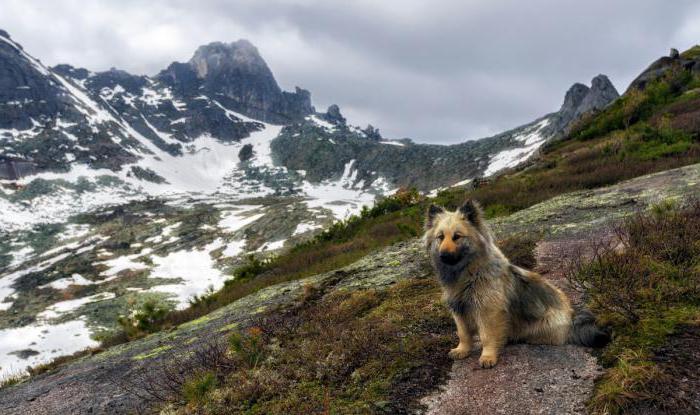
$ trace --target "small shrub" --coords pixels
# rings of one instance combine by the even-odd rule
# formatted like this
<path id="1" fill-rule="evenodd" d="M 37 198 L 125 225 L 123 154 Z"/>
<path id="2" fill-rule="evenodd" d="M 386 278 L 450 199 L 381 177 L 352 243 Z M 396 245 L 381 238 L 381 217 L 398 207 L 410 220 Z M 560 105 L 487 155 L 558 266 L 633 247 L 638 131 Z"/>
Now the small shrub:
<path id="1" fill-rule="evenodd" d="M 188 301 L 190 307 L 206 307 L 212 305 L 216 300 L 216 292 L 213 287 L 214 286 L 209 286 L 205 292 L 201 294 L 196 294 L 191 297 Z"/>
<path id="2" fill-rule="evenodd" d="M 264 345 L 262 331 L 259 327 L 253 327 L 242 333 L 240 332 L 233 332 L 229 337 L 229 345 L 231 350 L 238 359 L 247 367 L 252 369 L 257 367 L 264 355 Z"/>
<path id="3" fill-rule="evenodd" d="M 12 386 L 21 382 L 29 376 L 26 373 L 20 371 L 16 372 L 7 373 L 0 377 L 0 389 L 8 388 L 8 387 Z"/>
<path id="4" fill-rule="evenodd" d="M 233 274 L 234 280 L 249 280 L 259 275 L 270 268 L 273 264 L 273 260 L 268 258 L 261 258 L 253 254 L 251 254 L 246 257 L 246 262 L 235 269 Z"/>
<path id="5" fill-rule="evenodd" d="M 203 372 L 184 383 L 182 390 L 183 397 L 188 404 L 201 404 L 205 401 L 207 394 L 217 387 L 218 383 L 216 375 L 212 372 Z"/>
<path id="6" fill-rule="evenodd" d="M 146 334 L 160 330 L 161 325 L 170 309 L 159 302 L 152 299 L 147 300 L 138 307 L 133 309 L 129 315 L 119 317 L 117 321 L 128 338 L 136 338 L 141 337 Z"/>
<path id="7" fill-rule="evenodd" d="M 501 216 L 506 216 L 512 213 L 512 208 L 503 204 L 497 203 L 488 205 L 485 209 L 484 212 L 487 218 L 493 218 Z"/>

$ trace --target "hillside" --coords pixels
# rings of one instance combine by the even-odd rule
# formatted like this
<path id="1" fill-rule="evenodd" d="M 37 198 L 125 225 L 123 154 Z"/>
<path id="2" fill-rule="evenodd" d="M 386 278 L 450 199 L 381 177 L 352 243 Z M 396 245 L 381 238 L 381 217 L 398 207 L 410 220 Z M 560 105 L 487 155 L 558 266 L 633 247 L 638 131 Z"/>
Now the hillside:
<path id="1" fill-rule="evenodd" d="M 696 408 L 697 396 L 671 374 L 697 357 L 675 353 L 694 332 L 697 320 L 696 222 L 700 150 L 700 55 L 697 48 L 654 62 L 619 99 L 605 76 L 595 77 L 591 88 L 578 84 L 569 89 L 561 110 L 498 136 L 452 146 L 432 146 L 385 140 L 373 129 L 350 126 L 335 106 L 324 113 L 308 112 L 307 93 L 283 93 L 248 42 L 200 47 L 188 64 L 174 64 L 146 84 L 170 90 L 170 103 L 199 96 L 194 90 L 231 96 L 242 93 L 251 99 L 218 105 L 210 99 L 194 118 L 213 128 L 209 115 L 223 113 L 226 125 L 253 129 L 225 144 L 211 129 L 204 147 L 180 154 L 158 144 L 136 129 L 153 124 L 127 93 L 121 110 L 108 109 L 103 120 L 93 118 L 94 91 L 85 88 L 70 67 L 46 69 L 2 35 L 23 70 L 42 74 L 42 87 L 59 98 L 47 108 L 40 106 L 35 111 L 71 111 L 91 128 L 90 137 L 120 135 L 119 151 L 97 173 L 89 166 L 74 162 L 69 173 L 37 162 L 38 175 L 2 182 L 4 208 L 13 217 L 43 207 L 46 213 L 79 195 L 96 203 L 47 220 L 16 222 L 2 230 L 0 291 L 3 340 L 3 368 L 32 364 L 32 378 L 10 377 L 0 392 L 0 407 L 6 413 L 50 413 L 63 411 L 128 413 L 142 406 L 177 413 L 238 411 L 252 413 L 283 413 L 291 410 L 406 413 L 421 408 L 435 414 L 507 408 L 522 412 L 543 404 L 553 413 L 612 412 L 643 408 Z M 417 240 L 426 206 L 434 202 L 454 209 L 468 196 L 481 201 L 507 252 L 524 266 L 534 266 L 600 315 L 617 336 L 598 360 L 583 348 L 509 347 L 502 365 L 482 376 L 467 376 L 472 360 L 451 364 L 445 354 L 454 332 Z M 213 156 L 222 157 L 208 189 L 172 167 L 202 156 L 206 167 Z M 590 263 L 590 243 L 609 243 L 617 237 L 634 249 L 623 252 L 601 250 L 592 257 L 609 268 L 621 257 L 632 266 L 607 275 Z M 14 149 L 38 142 L 13 126 L 2 133 Z M 490 388 L 499 384 L 501 400 L 456 393 L 461 390 Z M 371 204 L 375 196 L 402 183 L 431 194 L 405 189 Z M 61 124 L 52 132 L 32 124 L 37 136 L 73 134 Z M 230 77 L 232 64 L 253 71 L 240 83 Z M 615 298 L 619 275 L 625 276 L 627 298 Z M 196 147 L 203 137 L 184 136 L 173 139 Z M 529 376 L 523 384 L 511 380 L 515 368 Z M 658 243 L 640 236 L 658 228 Z M 445 175 L 441 165 L 460 166 Z M 609 305 L 629 305 L 623 312 Z M 640 282 L 634 275 L 654 276 Z"/>
<path id="2" fill-rule="evenodd" d="M 160 393 L 149 388 L 168 388 L 168 381 L 156 381 L 169 373 L 169 364 L 187 356 L 189 351 L 210 353 L 207 348 L 235 332 L 246 332 L 247 328 L 260 326 L 266 337 L 281 323 L 280 314 L 293 320 L 297 308 L 345 298 L 354 313 L 384 313 L 389 319 L 395 307 L 410 314 L 396 321 L 408 342 L 420 342 L 427 329 L 436 339 L 435 350 L 416 350 L 411 359 L 427 359 L 418 365 L 405 367 L 413 374 L 393 379 L 403 385 L 387 392 L 395 398 L 382 404 L 385 412 L 396 413 L 418 404 L 418 399 L 432 388 L 432 383 L 422 384 L 411 379 L 426 370 L 431 373 L 416 377 L 422 382 L 437 382 L 451 372 L 447 389 L 433 393 L 424 400 L 433 413 L 456 413 L 460 410 L 491 410 L 505 407 L 524 413 L 534 405 L 545 405 L 554 413 L 577 413 L 583 410 L 601 368 L 585 348 L 515 346 L 507 348 L 502 364 L 491 372 L 471 372 L 476 357 L 450 365 L 445 352 L 452 340 L 451 321 L 439 302 L 439 295 L 419 241 L 413 239 L 381 250 L 338 270 L 266 288 L 174 330 L 161 332 L 48 371 L 27 382 L 0 391 L 0 409 L 5 413 L 54 413 L 62 411 L 128 413 L 141 405 L 161 404 L 180 399 L 163 389 Z M 605 236 L 606 226 L 662 200 L 678 200 L 700 192 L 700 164 L 643 177 L 606 188 L 563 195 L 492 222 L 498 236 L 540 234 L 536 254 L 538 270 L 563 286 L 560 254 L 584 246 L 593 238 Z M 323 395 L 308 390 L 306 398 L 317 397 L 306 403 L 311 411 L 323 404 Z M 457 390 L 485 390 L 493 391 L 488 395 L 473 395 L 466 401 Z M 365 395 L 354 395 L 358 405 L 370 405 L 364 410 L 377 411 Z M 283 354 L 268 363 L 274 368 L 287 349 L 283 342 L 282 349 L 271 349 L 270 353 Z M 511 376 L 514 369 L 525 382 L 505 382 L 498 379 Z M 322 363 L 318 370 L 338 370 L 332 362 Z M 396 291 L 403 294 L 395 300 L 381 293 Z M 205 360 L 197 360 L 189 373 L 196 374 L 198 364 L 207 365 Z M 546 391 L 547 401 L 540 401 L 542 390 Z M 401 301 L 396 306 L 383 301 Z M 380 386 L 377 398 L 386 392 Z M 345 388 L 347 380 L 337 379 Z M 499 400 L 491 400 L 491 395 L 500 396 Z"/>

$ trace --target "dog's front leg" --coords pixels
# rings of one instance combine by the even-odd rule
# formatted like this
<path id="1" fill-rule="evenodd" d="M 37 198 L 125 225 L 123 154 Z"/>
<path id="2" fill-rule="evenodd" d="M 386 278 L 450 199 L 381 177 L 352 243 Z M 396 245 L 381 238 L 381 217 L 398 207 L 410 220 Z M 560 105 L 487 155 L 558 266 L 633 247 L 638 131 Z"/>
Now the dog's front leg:
<path id="1" fill-rule="evenodd" d="M 457 332 L 459 339 L 459 343 L 457 347 L 450 350 L 449 356 L 454 359 L 462 359 L 468 356 L 472 347 L 471 330 L 466 319 L 462 314 L 452 313 L 457 328 Z"/>
<path id="2" fill-rule="evenodd" d="M 481 368 L 491 368 L 495 366 L 498 361 L 498 357 L 507 340 L 507 320 L 505 311 L 499 310 L 485 313 L 479 321 L 479 333 L 482 344 L 482 352 L 479 361 Z"/>

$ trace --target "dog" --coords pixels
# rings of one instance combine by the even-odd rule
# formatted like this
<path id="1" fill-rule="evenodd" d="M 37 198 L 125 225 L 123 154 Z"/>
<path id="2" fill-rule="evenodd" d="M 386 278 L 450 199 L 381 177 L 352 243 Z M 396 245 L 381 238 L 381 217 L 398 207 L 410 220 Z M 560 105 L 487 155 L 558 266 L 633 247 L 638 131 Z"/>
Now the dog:
<path id="1" fill-rule="evenodd" d="M 601 347 L 609 341 L 609 335 L 596 326 L 594 316 L 588 310 L 575 314 L 568 297 L 560 290 L 544 279 L 538 274 L 511 264 L 497 246 L 478 203 L 469 199 L 454 212 L 432 204 L 428 209 L 423 240 L 443 291 L 443 298 L 452 313 L 460 343 L 448 353 L 454 359 L 463 359 L 471 353 L 472 337 L 478 334 L 483 345 L 479 363 L 482 368 L 491 368 L 497 364 L 500 352 L 507 342 L 559 345 L 569 343 L 592 347 Z"/>

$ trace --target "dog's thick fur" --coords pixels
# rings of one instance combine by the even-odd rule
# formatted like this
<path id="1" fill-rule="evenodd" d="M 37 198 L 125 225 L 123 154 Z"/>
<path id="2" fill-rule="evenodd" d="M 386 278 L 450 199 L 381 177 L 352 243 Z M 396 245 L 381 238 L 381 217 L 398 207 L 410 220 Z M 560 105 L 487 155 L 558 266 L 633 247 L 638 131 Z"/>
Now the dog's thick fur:
<path id="1" fill-rule="evenodd" d="M 448 353 L 455 359 L 465 358 L 471 351 L 473 335 L 478 334 L 482 344 L 482 352 L 479 362 L 482 367 L 491 368 L 497 363 L 500 351 L 508 341 L 560 345 L 568 342 L 590 346 L 600 346 L 607 341 L 607 334 L 596 327 L 594 318 L 589 313 L 576 316 L 566 295 L 539 275 L 511 264 L 496 245 L 491 232 L 484 220 L 482 211 L 476 202 L 469 200 L 458 210 L 451 212 L 434 205 L 428 209 L 424 242 L 436 271 L 443 290 L 443 297 L 453 315 L 459 339 L 459 345 Z"/>

